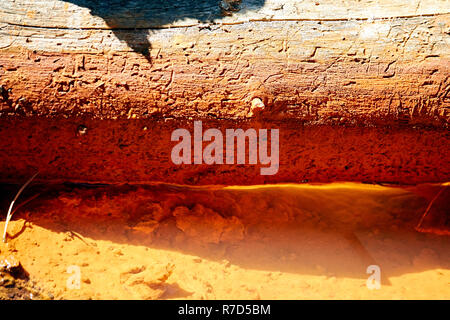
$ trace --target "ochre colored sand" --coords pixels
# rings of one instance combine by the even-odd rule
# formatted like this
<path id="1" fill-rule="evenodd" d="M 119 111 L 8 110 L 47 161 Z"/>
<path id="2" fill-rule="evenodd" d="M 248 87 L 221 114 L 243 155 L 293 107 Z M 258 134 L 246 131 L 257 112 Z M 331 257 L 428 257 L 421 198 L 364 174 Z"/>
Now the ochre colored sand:
<path id="1" fill-rule="evenodd" d="M 0 287 L 0 297 L 12 299 L 27 297 L 33 292 L 33 298 L 77 299 L 450 299 L 450 236 L 416 232 L 415 227 L 435 194 L 443 185 L 432 185 L 406 188 L 355 184 L 333 184 L 323 186 L 295 185 L 255 187 L 197 188 L 170 186 L 75 187 L 71 186 L 44 187 L 33 185 L 23 196 L 22 201 L 41 191 L 41 195 L 19 209 L 8 227 L 8 243 L 0 245 L 0 257 L 14 256 L 28 273 L 28 279 L 16 281 L 16 287 Z M 366 268 L 373 263 L 381 267 L 381 289 L 368 290 Z M 70 266 L 77 266 L 81 273 L 80 289 L 68 288 L 67 281 L 75 275 L 66 272 Z M 16 187 L 3 187 L 2 208 L 6 208 L 14 193 Z M 5 227 L 1 221 L 0 231 Z"/>

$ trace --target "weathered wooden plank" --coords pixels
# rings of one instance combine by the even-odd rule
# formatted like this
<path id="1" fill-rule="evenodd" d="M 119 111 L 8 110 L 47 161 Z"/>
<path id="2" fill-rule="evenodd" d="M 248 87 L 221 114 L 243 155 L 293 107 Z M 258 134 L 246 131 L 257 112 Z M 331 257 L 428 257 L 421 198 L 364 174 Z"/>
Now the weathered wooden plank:
<path id="1" fill-rule="evenodd" d="M 93 28 L 100 29 L 123 28 L 161 28 L 189 26 L 210 21 L 223 24 L 233 24 L 251 21 L 325 20 L 374 19 L 430 15 L 450 13 L 450 6 L 446 0 L 338 0 L 297 1 L 293 0 L 242 0 L 238 11 L 228 16 L 224 16 L 220 7 L 220 2 L 237 2 L 238 0 L 140 0 L 113 0 L 103 1 L 81 0 L 5 0 L 0 5 L 0 13 L 3 22 L 23 26 L 35 26 L 51 28 Z"/>
<path id="2" fill-rule="evenodd" d="M 98 118 L 135 117 L 157 116 L 162 117 L 179 117 L 246 118 L 251 117 L 250 102 L 256 96 L 265 102 L 264 116 L 271 118 L 294 118 L 311 123 L 400 123 L 449 125 L 449 40 L 448 27 L 449 15 L 369 21 L 323 21 L 253 22 L 238 25 L 166 29 L 153 32 L 122 30 L 122 38 L 129 38 L 136 46 L 149 37 L 151 61 L 136 53 L 107 30 L 40 29 L 7 25 L 1 30 L 2 48 L 0 52 L 1 84 L 6 90 L 12 89 L 7 99 L 0 99 L 3 114 L 65 115 L 70 116 L 86 114 Z"/>

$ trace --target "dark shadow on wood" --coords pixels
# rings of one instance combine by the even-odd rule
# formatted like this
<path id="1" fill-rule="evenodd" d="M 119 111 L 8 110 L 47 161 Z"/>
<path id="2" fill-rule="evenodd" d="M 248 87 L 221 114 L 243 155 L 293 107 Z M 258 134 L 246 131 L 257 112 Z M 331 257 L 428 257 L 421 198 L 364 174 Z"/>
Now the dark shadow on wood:
<path id="1" fill-rule="evenodd" d="M 102 0 L 63 0 L 79 6 L 90 9 L 91 14 L 95 16 L 101 17 L 114 33 L 118 39 L 125 41 L 132 50 L 141 54 L 151 61 L 150 50 L 151 52 L 151 44 L 148 39 L 148 33 L 150 29 L 157 29 L 180 20 L 188 18 L 195 19 L 202 23 L 212 23 L 226 15 L 230 15 L 235 12 L 239 11 L 256 10 L 264 5 L 265 0 L 112 0 L 108 1 Z"/>

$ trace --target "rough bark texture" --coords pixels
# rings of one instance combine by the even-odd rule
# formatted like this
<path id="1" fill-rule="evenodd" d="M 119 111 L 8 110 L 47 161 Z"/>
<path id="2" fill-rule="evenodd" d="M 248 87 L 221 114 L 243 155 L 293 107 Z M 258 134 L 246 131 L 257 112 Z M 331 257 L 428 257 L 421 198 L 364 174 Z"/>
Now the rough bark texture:
<path id="1" fill-rule="evenodd" d="M 167 181 L 181 183 L 245 183 L 353 180 L 411 183 L 450 180 L 448 127 L 450 118 L 449 4 L 445 1 L 380 1 L 376 5 L 368 1 L 300 3 L 293 1 L 242 1 L 240 12 L 224 17 L 216 1 L 180 1 L 171 11 L 166 8 L 171 2 L 133 1 L 133 6 L 120 9 L 118 0 L 106 6 L 95 7 L 87 1 L 19 1 L 6 0 L 0 6 L 0 82 L 1 160 L 0 179 L 9 181 L 42 169 L 44 179 L 64 179 L 82 181 Z M 190 127 L 192 119 L 201 119 L 210 126 L 281 128 L 280 172 L 274 177 L 261 177 L 258 170 L 247 166 L 213 167 L 194 166 L 178 167 L 170 163 L 170 132 L 181 125 Z M 76 134 L 79 125 L 94 129 L 83 139 Z M 262 99 L 265 107 L 252 109 L 252 101 L 256 98 Z M 148 129 L 146 139 L 140 133 L 145 125 Z M 79 145 L 89 151 L 80 154 Z M 162 139 L 155 148 L 155 137 Z"/>

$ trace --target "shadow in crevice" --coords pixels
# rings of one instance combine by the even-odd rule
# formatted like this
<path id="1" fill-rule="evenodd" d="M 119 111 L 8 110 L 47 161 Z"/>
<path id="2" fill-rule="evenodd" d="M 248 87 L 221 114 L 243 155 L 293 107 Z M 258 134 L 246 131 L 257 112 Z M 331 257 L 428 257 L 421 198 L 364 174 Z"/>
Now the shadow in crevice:
<path id="1" fill-rule="evenodd" d="M 157 29 L 187 18 L 195 19 L 201 23 L 213 23 L 222 18 L 226 15 L 230 15 L 238 11 L 242 12 L 256 10 L 264 5 L 265 0 L 112 0 L 108 1 L 102 0 L 63 0 L 81 7 L 88 8 L 93 16 L 97 16 L 103 19 L 118 39 L 125 41 L 133 51 L 140 53 L 150 60 L 151 44 L 148 39 L 148 33 L 149 29 Z"/>

